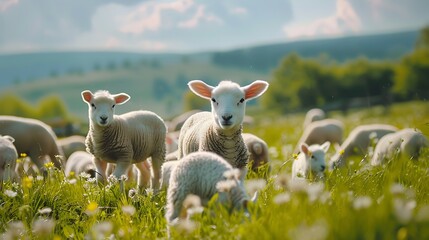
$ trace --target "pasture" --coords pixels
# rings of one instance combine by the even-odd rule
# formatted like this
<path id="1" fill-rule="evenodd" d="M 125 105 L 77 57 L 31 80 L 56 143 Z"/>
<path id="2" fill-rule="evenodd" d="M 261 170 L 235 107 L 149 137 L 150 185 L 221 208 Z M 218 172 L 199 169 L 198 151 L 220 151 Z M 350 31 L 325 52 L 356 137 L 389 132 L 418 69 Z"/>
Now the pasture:
<path id="1" fill-rule="evenodd" d="M 294 159 L 292 152 L 302 132 L 303 114 L 277 116 L 248 109 L 248 113 L 255 118 L 255 125 L 244 127 L 244 132 L 251 132 L 266 140 L 270 147 L 271 171 L 266 181 L 262 179 L 266 172 L 262 168 L 260 174 L 249 173 L 245 183 L 249 194 L 259 190 L 258 201 L 249 204 L 250 217 L 238 212 L 229 213 L 229 209 L 216 205 L 212 200 L 204 211 L 195 211 L 189 221 L 184 221 L 171 230 L 172 239 L 429 239 L 429 149 L 423 150 L 418 161 L 393 157 L 385 166 L 371 167 L 368 163 L 368 158 L 352 158 L 346 168 L 326 172 L 325 180 L 321 182 L 314 181 L 290 183 L 291 164 Z M 116 181 L 112 180 L 105 186 L 101 187 L 84 175 L 67 177 L 59 170 L 48 164 L 48 175 L 44 178 L 27 176 L 17 183 L 4 182 L 0 187 L 0 234 L 2 239 L 167 239 L 165 211 L 166 190 L 161 190 L 157 195 L 151 192 L 135 193 L 135 183 L 128 184 L 122 193 Z M 429 106 L 427 102 L 409 102 L 392 105 L 388 110 L 378 107 L 351 111 L 345 115 L 338 112 L 330 112 L 327 116 L 342 120 L 346 127 L 346 134 L 357 125 L 369 123 L 388 123 L 400 128 L 409 127 L 419 129 L 429 137 Z M 335 154 L 332 146 L 326 159 Z"/>

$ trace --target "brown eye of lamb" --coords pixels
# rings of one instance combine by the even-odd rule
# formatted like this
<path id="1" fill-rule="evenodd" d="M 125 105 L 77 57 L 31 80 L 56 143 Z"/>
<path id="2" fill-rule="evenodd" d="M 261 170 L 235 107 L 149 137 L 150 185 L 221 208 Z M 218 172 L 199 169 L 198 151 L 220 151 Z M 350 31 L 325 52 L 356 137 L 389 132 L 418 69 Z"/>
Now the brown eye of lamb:
<path id="1" fill-rule="evenodd" d="M 112 105 L 112 108 L 116 107 L 114 106 L 116 105 Z"/>
<path id="2" fill-rule="evenodd" d="M 241 98 L 239 102 L 238 104 L 237 102 L 237 106 L 241 103 L 245 102 L 244 101 L 244 98 Z"/>

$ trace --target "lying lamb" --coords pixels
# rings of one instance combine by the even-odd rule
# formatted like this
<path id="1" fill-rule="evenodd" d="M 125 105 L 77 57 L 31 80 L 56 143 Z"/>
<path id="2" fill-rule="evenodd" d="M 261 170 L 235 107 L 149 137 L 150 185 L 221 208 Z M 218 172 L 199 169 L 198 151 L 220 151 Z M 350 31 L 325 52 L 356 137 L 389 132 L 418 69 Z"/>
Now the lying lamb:
<path id="1" fill-rule="evenodd" d="M 241 87 L 236 83 L 229 81 L 221 81 L 217 87 L 213 87 L 199 80 L 195 80 L 188 83 L 191 90 L 197 95 L 203 98 L 211 100 L 211 112 L 203 112 L 197 113 L 188 118 L 182 127 L 179 138 L 178 160 L 193 152 L 200 151 L 207 151 L 216 153 L 226 159 L 233 167 L 238 168 L 243 171 L 242 176 L 244 179 L 248 160 L 247 149 L 242 137 L 242 124 L 245 112 L 246 101 L 256 98 L 263 94 L 268 87 L 268 82 L 258 80 L 246 86 Z"/>
<path id="2" fill-rule="evenodd" d="M 429 143 L 427 138 L 417 129 L 406 128 L 396 132 L 388 134 L 382 137 L 378 142 L 375 148 L 374 153 L 371 160 L 371 165 L 381 165 L 387 160 L 394 158 L 396 154 L 400 154 L 400 156 L 415 159 L 419 158 L 420 149 L 425 147 L 429 147 Z"/>
<path id="3" fill-rule="evenodd" d="M 366 125 L 361 125 L 357 127 L 352 130 L 347 138 L 343 143 L 340 148 L 335 155 L 331 158 L 330 167 L 332 169 L 335 167 L 341 167 L 345 165 L 349 156 L 354 155 L 359 155 L 363 157 L 367 150 L 370 145 L 372 135 L 379 139 L 385 135 L 391 133 L 395 132 L 399 129 L 391 125 L 381 124 L 370 124 Z"/>
<path id="4" fill-rule="evenodd" d="M 13 143 L 16 140 L 12 137 L 7 135 L 3 136 L 0 135 L 0 181 L 10 181 L 15 179 L 16 177 L 15 171 L 16 163 L 18 156 L 16 149 Z"/>
<path id="5" fill-rule="evenodd" d="M 299 153 L 300 145 L 301 143 L 305 143 L 308 145 L 317 144 L 321 144 L 327 141 L 332 143 L 341 144 L 342 142 L 344 127 L 343 123 L 341 121 L 334 119 L 325 119 L 310 123 L 305 129 L 296 147 L 295 148 L 294 153 Z"/>
<path id="6" fill-rule="evenodd" d="M 322 109 L 316 108 L 312 108 L 314 109 L 311 109 L 307 112 L 304 121 L 303 126 L 304 130 L 310 123 L 321 120 L 325 119 L 326 115 L 324 111 Z"/>
<path id="7" fill-rule="evenodd" d="M 214 153 L 208 152 L 193 152 L 177 162 L 177 164 L 171 174 L 167 195 L 166 216 L 167 221 L 170 225 L 176 218 L 181 218 L 182 209 L 184 200 L 189 194 L 193 194 L 199 196 L 203 206 L 206 206 L 209 200 L 217 193 L 219 193 L 218 201 L 223 204 L 228 204 L 231 209 L 242 209 L 246 210 L 247 203 L 249 199 L 247 194 L 244 189 L 243 183 L 239 179 L 239 177 L 234 174 L 233 167 L 221 157 Z M 223 192 L 219 187 L 218 183 L 224 181 L 231 183 L 231 188 Z"/>
<path id="8" fill-rule="evenodd" d="M 65 175 L 69 177 L 71 172 L 74 172 L 75 175 L 79 175 L 80 173 L 84 172 L 90 175 L 91 178 L 95 178 L 96 171 L 95 166 L 93 160 L 93 156 L 87 152 L 83 151 L 76 151 L 71 154 L 68 159 L 66 163 L 65 170 Z"/>
<path id="9" fill-rule="evenodd" d="M 323 173 L 326 167 L 325 160 L 325 155 L 329 148 L 331 142 L 326 142 L 321 145 L 315 144 L 309 146 L 303 142 L 300 146 L 300 152 L 297 157 L 294 161 L 292 167 L 292 179 L 299 178 L 309 178 L 311 173 L 315 177 L 319 178 L 323 177 Z"/>
<path id="10" fill-rule="evenodd" d="M 51 127 L 40 121 L 35 119 L 24 118 L 11 116 L 0 116 L 0 135 L 8 135 L 14 138 L 15 140 L 14 144 L 18 153 L 21 154 L 26 154 L 37 167 L 41 171 L 44 173 L 46 172 L 44 165 L 47 162 L 51 161 L 54 163 L 55 167 L 60 169 L 64 166 L 63 159 L 59 156 L 64 156 L 62 149 L 57 146 L 57 138 Z"/>
<path id="11" fill-rule="evenodd" d="M 151 167 L 152 165 L 151 187 L 155 190 L 159 189 L 160 174 L 160 168 L 165 159 L 166 149 L 165 142 L 167 129 L 163 121 L 159 116 L 152 112 L 148 111 L 134 111 L 119 115 L 114 115 L 114 109 L 116 105 L 123 104 L 129 100 L 130 96 L 124 93 L 113 95 L 106 91 L 98 91 L 94 94 L 87 90 L 81 93 L 84 102 L 88 103 L 89 111 L 89 129 L 86 141 L 87 151 L 94 155 L 94 161 L 97 171 L 97 181 L 101 182 L 106 179 L 106 168 L 107 163 L 112 163 L 116 164 L 113 174 L 116 178 L 120 179 L 121 175 L 125 174 L 132 164 L 146 161 L 150 156 L 152 159 Z M 138 178 L 138 185 L 143 186 L 145 176 L 140 176 L 145 172 L 144 165 L 136 164 L 140 172 Z"/>

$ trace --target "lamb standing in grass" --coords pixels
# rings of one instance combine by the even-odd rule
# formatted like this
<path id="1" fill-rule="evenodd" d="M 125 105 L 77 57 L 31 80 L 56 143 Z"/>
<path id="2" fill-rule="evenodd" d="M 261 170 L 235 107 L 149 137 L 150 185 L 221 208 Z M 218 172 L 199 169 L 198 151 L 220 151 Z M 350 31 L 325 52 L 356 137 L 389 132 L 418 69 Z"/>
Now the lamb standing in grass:
<path id="1" fill-rule="evenodd" d="M 375 148 L 374 153 L 371 160 L 371 165 L 379 165 L 383 164 L 387 160 L 392 160 L 396 155 L 413 159 L 418 159 L 419 155 L 420 149 L 425 147 L 429 147 L 429 143 L 427 138 L 417 129 L 406 128 L 396 132 L 388 134 L 382 137 L 378 142 Z"/>
<path id="2" fill-rule="evenodd" d="M 182 159 L 178 161 L 176 166 L 172 171 L 167 194 L 166 217 L 168 223 L 170 224 L 177 218 L 186 217 L 182 210 L 184 200 L 189 194 L 193 194 L 199 196 L 203 206 L 206 206 L 209 200 L 217 193 L 219 193 L 218 201 L 223 204 L 229 204 L 234 209 L 246 209 L 247 203 L 249 199 L 242 183 L 230 164 L 221 157 L 214 153 L 208 152 L 195 152 L 186 156 Z M 218 183 L 224 181 L 230 184 L 230 189 L 223 191 L 219 187 Z"/>
<path id="3" fill-rule="evenodd" d="M 243 133 L 242 135 L 245 143 L 247 147 L 249 154 L 249 162 L 252 163 L 251 167 L 253 171 L 257 171 L 258 168 L 264 165 L 269 164 L 269 159 L 268 146 L 266 142 L 253 134 L 247 133 Z"/>
<path id="4" fill-rule="evenodd" d="M 338 120 L 334 119 L 325 119 L 310 123 L 305 129 L 296 147 L 295 148 L 294 153 L 299 153 L 301 143 L 305 143 L 308 145 L 321 144 L 327 141 L 337 144 L 341 144 L 343 138 L 344 126 L 342 122 Z"/>
<path id="5" fill-rule="evenodd" d="M 331 142 L 326 142 L 321 145 L 315 144 L 309 146 L 303 142 L 300 146 L 300 152 L 297 157 L 294 161 L 292 167 L 292 179 L 300 177 L 303 178 L 308 178 L 311 174 L 314 176 L 319 178 L 323 176 L 323 173 L 326 167 L 325 159 L 325 155 L 329 148 Z"/>
<path id="6" fill-rule="evenodd" d="M 62 149 L 57 144 L 57 138 L 51 127 L 40 121 L 35 119 L 24 118 L 11 116 L 0 116 L 0 135 L 8 135 L 14 138 L 15 140 L 14 144 L 18 153 L 21 154 L 26 154 L 42 173 L 47 171 L 43 165 L 51 160 L 56 168 L 61 169 L 64 165 L 60 156 L 64 156 Z"/>
<path id="7" fill-rule="evenodd" d="M 77 151 L 85 151 L 86 148 L 85 143 L 85 137 L 77 135 L 73 135 L 75 136 L 70 136 L 65 138 L 59 139 L 57 142 L 60 148 L 63 150 L 65 158 L 68 159 L 72 153 L 73 153 Z"/>
<path id="8" fill-rule="evenodd" d="M 165 159 L 166 149 L 165 142 L 167 129 L 163 121 L 159 116 L 152 112 L 148 111 L 135 111 L 119 115 L 114 115 L 114 107 L 128 101 L 130 96 L 124 93 L 113 95 L 106 91 L 98 91 L 94 94 L 87 90 L 82 92 L 82 97 L 89 107 L 89 129 L 86 141 L 87 151 L 94 155 L 93 160 L 97 170 L 97 181 L 101 182 L 106 179 L 106 168 L 107 163 L 112 163 L 116 164 L 113 174 L 118 180 L 130 167 L 132 163 L 136 165 L 140 172 L 138 178 L 138 186 L 144 185 L 144 178 L 148 176 L 142 176 L 142 172 L 146 172 L 143 164 L 135 164 L 141 162 L 146 161 L 150 156 L 152 159 L 151 167 L 152 165 L 151 187 L 156 190 L 159 188 L 160 174 L 160 168 Z"/>
<path id="9" fill-rule="evenodd" d="M 311 109 L 307 112 L 304 121 L 303 126 L 304 130 L 310 123 L 321 120 L 325 119 L 326 115 L 324 111 L 322 109 L 316 108 L 312 108 L 314 109 Z"/>
<path id="10" fill-rule="evenodd" d="M 243 171 L 242 176 L 244 179 L 248 160 L 248 156 L 247 149 L 242 136 L 242 124 L 245 113 L 246 101 L 256 98 L 263 94 L 266 90 L 268 86 L 267 82 L 259 80 L 255 81 L 247 86 L 241 87 L 236 83 L 229 81 L 221 81 L 217 87 L 210 86 L 199 80 L 195 80 L 188 83 L 191 90 L 197 95 L 203 98 L 211 100 L 211 106 L 212 112 L 203 112 L 197 113 L 188 118 L 182 127 L 179 138 L 178 160 L 193 152 L 200 151 L 207 151 L 216 153 L 227 160 L 233 167 L 238 168 Z"/>
<path id="11" fill-rule="evenodd" d="M 385 135 L 391 133 L 395 132 L 399 129 L 391 125 L 383 124 L 369 124 L 367 125 L 361 125 L 357 127 L 352 130 L 335 155 L 331 158 L 330 167 L 332 169 L 335 167 L 341 167 L 345 165 L 349 156 L 354 155 L 358 155 L 363 156 L 367 152 L 371 142 L 372 137 L 379 139 Z"/>
<path id="12" fill-rule="evenodd" d="M 14 180 L 16 177 L 15 171 L 16 163 L 18 156 L 16 149 L 13 143 L 15 141 L 13 137 L 7 135 L 3 136 L 0 135 L 0 181 L 7 181 Z"/>
<path id="13" fill-rule="evenodd" d="M 93 156 L 89 153 L 85 151 L 76 151 L 71 154 L 66 162 L 65 173 L 66 176 L 70 176 L 71 171 L 72 173 L 73 171 L 75 175 L 79 175 L 80 173 L 84 172 L 90 175 L 91 179 L 95 177 L 96 169 L 93 160 Z"/>

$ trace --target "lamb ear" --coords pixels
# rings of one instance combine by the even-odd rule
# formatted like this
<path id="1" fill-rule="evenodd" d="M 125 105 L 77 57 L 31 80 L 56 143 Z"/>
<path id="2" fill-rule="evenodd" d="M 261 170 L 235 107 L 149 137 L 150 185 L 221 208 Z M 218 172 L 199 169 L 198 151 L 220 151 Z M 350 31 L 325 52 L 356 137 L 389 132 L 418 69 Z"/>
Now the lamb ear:
<path id="1" fill-rule="evenodd" d="M 309 155 L 309 147 L 306 143 L 302 143 L 300 147 L 301 151 L 302 152 L 306 155 Z"/>
<path id="2" fill-rule="evenodd" d="M 192 92 L 201 97 L 207 99 L 211 99 L 212 92 L 214 88 L 214 87 L 211 86 L 200 80 L 193 80 L 188 83 L 188 86 Z"/>
<path id="3" fill-rule="evenodd" d="M 115 99 L 116 104 L 118 104 L 118 105 L 126 103 L 130 98 L 130 96 L 128 94 L 124 93 L 118 93 L 120 94 L 113 95 L 114 101 Z"/>
<path id="4" fill-rule="evenodd" d="M 14 141 L 15 143 L 15 139 L 12 137 L 8 135 L 4 135 L 3 137 L 13 143 Z"/>
<path id="5" fill-rule="evenodd" d="M 266 81 L 261 80 L 257 80 L 252 83 L 246 86 L 242 87 L 242 89 L 245 93 L 245 99 L 248 100 L 259 97 L 260 96 L 266 91 L 269 85 Z"/>
<path id="6" fill-rule="evenodd" d="M 330 146 L 330 142 L 328 141 L 327 141 L 321 145 L 321 147 L 325 153 L 327 152 Z"/>
<path id="7" fill-rule="evenodd" d="M 81 92 L 81 95 L 84 102 L 90 103 L 93 98 L 93 96 L 92 92 L 88 90 L 85 90 Z"/>

